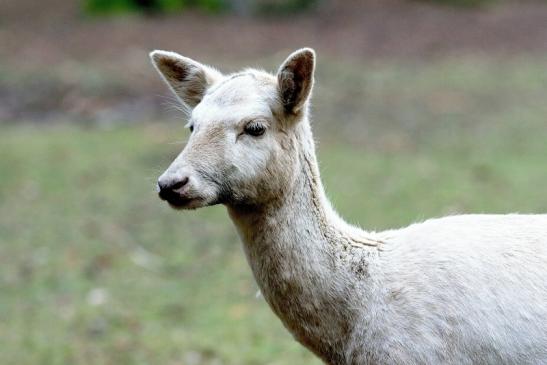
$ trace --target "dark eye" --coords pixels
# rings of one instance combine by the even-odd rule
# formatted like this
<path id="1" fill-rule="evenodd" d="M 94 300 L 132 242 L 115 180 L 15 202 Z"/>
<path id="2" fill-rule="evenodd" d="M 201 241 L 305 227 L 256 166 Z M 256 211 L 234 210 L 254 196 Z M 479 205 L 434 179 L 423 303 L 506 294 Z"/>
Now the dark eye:
<path id="1" fill-rule="evenodd" d="M 245 133 L 255 137 L 260 136 L 264 134 L 266 130 L 266 126 L 264 124 L 254 121 L 249 123 L 245 126 L 244 131 Z"/>
<path id="2" fill-rule="evenodd" d="M 195 126 L 191 125 L 189 127 L 190 132 L 192 133 L 194 131 L 194 127 Z"/>

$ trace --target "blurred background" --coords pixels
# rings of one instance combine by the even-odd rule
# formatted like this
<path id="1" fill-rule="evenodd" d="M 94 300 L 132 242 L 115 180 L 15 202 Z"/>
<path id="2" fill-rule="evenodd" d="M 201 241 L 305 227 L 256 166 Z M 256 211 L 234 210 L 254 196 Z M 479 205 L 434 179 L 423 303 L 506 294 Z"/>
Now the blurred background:
<path id="1" fill-rule="evenodd" d="M 431 217 L 460 213 L 547 212 L 547 1 L 447 0 L 83 0 L 3 0 L 0 4 L 0 364 L 180 364 L 184 365 L 319 364 L 309 353 L 295 343 L 258 294 L 235 231 L 222 206 L 191 212 L 174 212 L 156 198 L 155 179 L 180 151 L 188 135 L 182 112 L 148 61 L 148 52 L 154 49 L 172 50 L 228 72 L 252 65 L 273 71 L 296 47 L 311 46 L 319 52 L 313 111 L 322 174 L 329 195 L 343 216 L 370 231 L 402 226 Z"/>

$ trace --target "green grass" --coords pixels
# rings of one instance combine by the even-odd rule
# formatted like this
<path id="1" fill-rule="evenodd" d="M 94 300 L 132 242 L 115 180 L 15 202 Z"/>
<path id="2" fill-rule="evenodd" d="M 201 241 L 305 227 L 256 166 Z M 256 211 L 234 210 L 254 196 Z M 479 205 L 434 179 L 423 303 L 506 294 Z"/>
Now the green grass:
<path id="1" fill-rule="evenodd" d="M 58 127 L 50 129 L 4 129 L 1 134 L 0 241 L 0 336 L 3 340 L 0 363 L 35 364 L 191 364 L 190 358 L 198 356 L 207 364 L 214 359 L 233 364 L 265 364 L 287 364 L 294 361 L 311 363 L 311 357 L 296 345 L 260 299 L 255 299 L 256 287 L 244 260 L 238 240 L 221 207 L 212 208 L 192 214 L 176 214 L 158 200 L 154 188 L 154 180 L 179 147 L 165 142 L 170 140 L 170 127 L 123 128 L 105 131 Z M 105 304 L 93 304 L 92 293 L 106 293 Z"/>
<path id="2" fill-rule="evenodd" d="M 64 125 L 49 127 L 28 126 L 0 128 L 0 336 L 2 340 L 0 364 L 320 364 L 294 341 L 260 298 L 254 297 L 257 290 L 234 230 L 222 206 L 191 212 L 174 212 L 156 198 L 153 182 L 182 146 L 175 142 L 185 137 L 182 125 L 157 124 L 98 129 Z M 430 217 L 467 212 L 546 212 L 547 202 L 547 158 L 546 83 L 541 62 L 499 65 L 486 63 L 430 65 L 426 67 L 381 66 L 363 74 L 333 66 L 320 75 L 316 112 L 321 168 L 329 195 L 342 215 L 370 230 L 401 226 Z M 344 120 L 337 125 L 329 124 L 336 108 Z M 354 99 L 346 100 L 343 96 L 348 87 Z M 359 114 L 366 122 L 358 124 Z"/>

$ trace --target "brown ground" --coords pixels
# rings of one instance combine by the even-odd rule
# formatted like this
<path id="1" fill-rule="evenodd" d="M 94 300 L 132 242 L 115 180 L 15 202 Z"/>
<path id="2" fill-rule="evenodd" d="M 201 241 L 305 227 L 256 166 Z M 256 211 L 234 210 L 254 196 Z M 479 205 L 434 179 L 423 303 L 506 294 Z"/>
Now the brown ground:
<path id="1" fill-rule="evenodd" d="M 435 6 L 427 3 L 407 0 L 348 1 L 326 2 L 317 12 L 282 18 L 244 18 L 233 16 L 209 16 L 193 12 L 167 17 L 87 18 L 81 15 L 75 1 L 49 0 L 47 9 L 32 0 L 18 0 L 0 6 L 0 121 L 31 120 L 49 120 L 69 117 L 98 120 L 149 118 L 162 109 L 155 94 L 165 92 L 151 71 L 146 55 L 149 50 L 158 48 L 174 50 L 208 62 L 226 65 L 257 64 L 273 66 L 272 59 L 281 60 L 288 51 L 301 46 L 313 46 L 324 58 L 349 60 L 357 64 L 413 60 L 420 61 L 471 54 L 484 54 L 507 57 L 529 53 L 545 54 L 547 50 L 547 1 L 507 1 L 494 6 L 476 9 Z"/>

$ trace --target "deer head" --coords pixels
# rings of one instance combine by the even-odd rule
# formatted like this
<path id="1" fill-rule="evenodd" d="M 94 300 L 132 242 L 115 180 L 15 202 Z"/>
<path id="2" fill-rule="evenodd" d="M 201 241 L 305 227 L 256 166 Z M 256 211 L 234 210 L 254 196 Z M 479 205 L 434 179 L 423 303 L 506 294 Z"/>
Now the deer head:
<path id="1" fill-rule="evenodd" d="M 188 126 L 191 132 L 188 142 L 183 150 L 158 180 L 158 190 L 160 198 L 167 201 L 172 207 L 188 209 L 221 203 L 229 205 L 256 206 L 281 197 L 291 186 L 300 170 L 298 135 L 309 129 L 307 118 L 308 101 L 312 91 L 315 60 L 314 50 L 305 48 L 292 53 L 280 67 L 276 75 L 252 69 L 229 75 L 224 75 L 210 67 L 172 52 L 154 51 L 150 55 L 154 65 L 171 89 L 189 111 Z"/>

